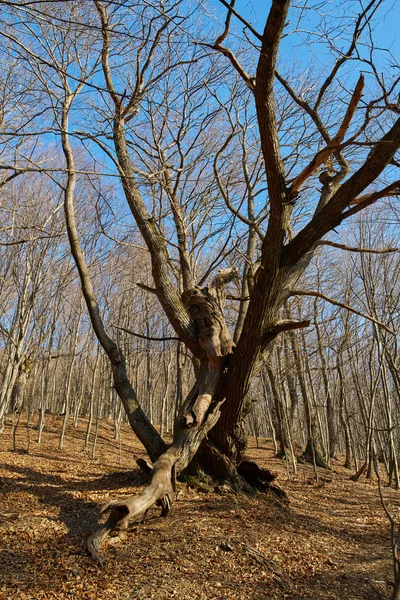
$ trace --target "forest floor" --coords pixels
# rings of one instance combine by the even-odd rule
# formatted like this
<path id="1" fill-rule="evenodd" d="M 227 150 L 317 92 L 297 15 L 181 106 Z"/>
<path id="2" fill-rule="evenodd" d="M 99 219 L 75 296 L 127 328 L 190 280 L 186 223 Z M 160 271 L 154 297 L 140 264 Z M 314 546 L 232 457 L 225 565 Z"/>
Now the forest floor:
<path id="1" fill-rule="evenodd" d="M 363 478 L 357 482 L 349 481 L 350 473 L 337 462 L 331 471 L 319 470 L 320 480 L 317 485 L 311 466 L 299 465 L 297 474 L 288 476 L 285 462 L 274 458 L 272 444 L 263 440 L 259 449 L 251 439 L 248 455 L 278 473 L 278 481 L 290 497 L 289 507 L 282 507 L 269 497 L 261 494 L 253 500 L 220 490 L 216 492 L 180 483 L 177 501 L 166 519 L 159 518 L 159 509 L 151 509 L 146 521 L 131 528 L 126 542 L 105 548 L 105 566 L 100 570 L 85 552 L 85 538 L 96 526 L 100 506 L 109 500 L 135 493 L 144 482 L 133 459 L 145 455 L 126 424 L 121 427 L 121 444 L 113 439 L 113 424 L 107 421 L 101 421 L 95 459 L 83 452 L 86 420 L 80 419 L 77 428 L 68 427 L 64 451 L 57 450 L 62 419 L 48 415 L 41 445 L 36 443 L 37 431 L 30 429 L 30 453 L 26 452 L 28 431 L 22 422 L 17 433 L 17 452 L 12 452 L 12 430 L 9 424 L 0 437 L 0 599 L 32 599 L 165 600 L 171 598 L 186 600 L 236 599 L 241 600 L 286 599 L 297 600 L 344 600 L 389 598 L 391 588 L 390 528 L 381 506 L 376 482 Z M 385 487 L 384 494 L 395 517 L 400 509 L 400 493 Z"/>

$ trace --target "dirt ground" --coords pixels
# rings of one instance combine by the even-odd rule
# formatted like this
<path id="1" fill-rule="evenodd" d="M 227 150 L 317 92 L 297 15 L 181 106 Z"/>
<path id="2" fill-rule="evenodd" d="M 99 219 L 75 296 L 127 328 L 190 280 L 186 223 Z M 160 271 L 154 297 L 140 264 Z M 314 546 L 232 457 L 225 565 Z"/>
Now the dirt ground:
<path id="1" fill-rule="evenodd" d="M 122 426 L 121 444 L 114 440 L 112 422 L 103 421 L 100 425 L 95 459 L 83 453 L 86 420 L 79 420 L 78 428 L 68 427 L 64 452 L 57 451 L 61 420 L 49 415 L 40 447 L 36 443 L 37 431 L 30 429 L 30 452 L 26 454 L 27 430 L 22 422 L 17 433 L 18 452 L 12 452 L 12 432 L 9 424 L 0 436 L 0 599 L 56 599 L 138 600 L 175 598 L 185 600 L 241 599 L 344 600 L 389 598 L 391 588 L 390 529 L 381 506 L 376 483 L 363 479 L 356 483 L 348 480 L 350 474 L 337 463 L 331 472 L 320 471 L 321 480 L 318 485 L 309 466 L 299 465 L 297 474 L 288 476 L 285 462 L 274 458 L 271 444 L 263 440 L 258 450 L 250 439 L 249 456 L 278 473 L 278 481 L 290 498 L 289 508 L 282 507 L 269 497 L 260 494 L 254 501 L 222 490 L 209 492 L 180 483 L 178 499 L 168 517 L 160 520 L 158 508 L 151 510 L 146 521 L 131 528 L 127 540 L 117 546 L 108 546 L 105 552 L 106 561 L 101 571 L 85 552 L 85 538 L 96 526 L 100 506 L 111 499 L 135 493 L 143 482 L 143 477 L 136 468 L 134 458 L 145 455 L 126 424 Z M 396 518 L 400 507 L 400 493 L 385 488 L 384 493 Z"/>

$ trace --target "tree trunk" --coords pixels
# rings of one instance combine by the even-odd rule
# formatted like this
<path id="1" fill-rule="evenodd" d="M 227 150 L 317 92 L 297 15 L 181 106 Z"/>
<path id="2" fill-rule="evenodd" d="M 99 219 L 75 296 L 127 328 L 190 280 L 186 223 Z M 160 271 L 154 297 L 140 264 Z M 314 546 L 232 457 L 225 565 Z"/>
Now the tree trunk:
<path id="1" fill-rule="evenodd" d="M 282 402 L 274 371 L 270 363 L 266 362 L 266 368 L 269 378 L 274 406 L 274 426 L 279 444 L 279 451 L 276 455 L 282 459 L 286 454 L 286 450 L 289 446 L 285 433 L 285 424 L 284 409 L 282 405 Z"/>
<path id="2" fill-rule="evenodd" d="M 318 321 L 317 299 L 315 299 L 314 306 L 314 319 L 318 343 L 318 351 L 321 361 L 321 370 L 324 387 L 326 403 L 326 414 L 328 430 L 329 450 L 329 458 L 335 458 L 337 439 L 335 421 L 335 415 L 333 402 L 333 398 L 331 393 L 324 348 L 322 340 L 322 336 Z"/>
<path id="3" fill-rule="evenodd" d="M 338 353 L 337 369 L 339 378 L 339 414 L 345 440 L 345 463 L 344 467 L 351 470 L 351 445 L 349 428 L 346 408 L 344 382 L 343 371 L 342 367 L 340 363 L 342 357 L 341 353 Z"/>
<path id="4" fill-rule="evenodd" d="M 222 311 L 226 299 L 222 288 L 234 275 L 234 271 L 229 269 L 217 275 L 210 289 L 206 288 L 202 290 L 195 288 L 184 292 L 183 299 L 199 332 L 199 342 L 207 357 L 207 361 L 202 361 L 196 382 L 187 399 L 180 408 L 175 425 L 174 439 L 171 447 L 158 458 L 154 465 L 151 481 L 141 494 L 129 498 L 125 501 L 107 505 L 103 510 L 112 510 L 108 520 L 88 541 L 88 548 L 94 559 L 101 563 L 100 547 L 114 529 L 118 529 L 118 534 L 126 528 L 129 521 L 140 513 L 144 512 L 155 503 L 162 506 L 162 515 L 167 514 L 175 494 L 175 479 L 177 474 L 187 467 L 193 458 L 206 434 L 215 424 L 219 417 L 221 403 L 224 398 L 224 378 L 223 373 L 234 345 L 225 323 Z M 236 480 L 242 479 L 235 473 Z"/>
<path id="5" fill-rule="evenodd" d="M 93 421 L 94 411 L 95 384 L 97 371 L 100 355 L 100 347 L 98 344 L 95 361 L 92 374 L 91 384 L 91 388 L 89 402 L 89 415 L 86 433 L 85 437 L 84 450 L 85 454 L 89 452 L 89 445 L 91 429 Z M 100 399 L 97 398 L 97 407 L 99 404 Z"/>

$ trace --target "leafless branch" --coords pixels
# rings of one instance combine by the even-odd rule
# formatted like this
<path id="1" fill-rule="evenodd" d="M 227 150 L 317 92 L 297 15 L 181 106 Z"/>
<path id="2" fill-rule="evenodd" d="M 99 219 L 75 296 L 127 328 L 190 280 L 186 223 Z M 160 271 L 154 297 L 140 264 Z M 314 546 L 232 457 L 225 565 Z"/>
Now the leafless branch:
<path id="1" fill-rule="evenodd" d="M 380 321 L 371 316 L 356 309 L 346 304 L 339 301 L 335 300 L 328 296 L 320 292 L 298 290 L 296 289 L 291 291 L 290 296 L 308 296 L 313 297 L 320 298 L 328 302 L 333 305 L 347 310 L 370 321 L 374 323 L 392 335 L 396 336 L 395 332 Z"/>
<path id="2" fill-rule="evenodd" d="M 334 242 L 327 240 L 322 240 L 316 245 L 321 246 L 328 246 L 348 251 L 352 252 L 365 253 L 385 254 L 388 253 L 398 252 L 400 248 L 394 248 L 378 249 L 357 247 L 353 247 Z"/>
<path id="3" fill-rule="evenodd" d="M 124 332 L 139 338 L 151 341 L 181 341 L 180 338 L 172 336 L 160 337 L 147 336 L 145 335 L 134 332 L 133 331 L 123 327 L 113 324 L 113 327 Z"/>
<path id="4" fill-rule="evenodd" d="M 338 147 L 342 142 L 345 135 L 349 127 L 361 97 L 364 86 L 364 77 L 361 73 L 342 122 L 336 134 L 328 145 L 317 153 L 311 161 L 295 179 L 289 189 L 289 196 L 293 197 L 297 194 L 304 183 L 315 171 L 319 166 L 326 162 L 329 157 Z"/>

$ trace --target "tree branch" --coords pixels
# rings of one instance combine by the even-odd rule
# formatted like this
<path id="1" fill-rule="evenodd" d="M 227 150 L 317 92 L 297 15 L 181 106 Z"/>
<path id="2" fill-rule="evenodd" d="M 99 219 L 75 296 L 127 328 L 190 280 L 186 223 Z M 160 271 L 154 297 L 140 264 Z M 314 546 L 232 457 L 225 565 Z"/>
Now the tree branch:
<path id="1" fill-rule="evenodd" d="M 251 77 L 240 63 L 233 52 L 230 49 L 215 42 L 215 44 L 208 44 L 199 42 L 198 44 L 202 46 L 210 48 L 219 52 L 229 59 L 232 65 L 242 78 L 250 89 L 254 92 L 255 86 L 254 78 Z"/>
<path id="2" fill-rule="evenodd" d="M 136 180 L 135 173 L 127 144 L 125 128 L 125 121 L 121 112 L 122 108 L 121 100 L 115 90 L 109 64 L 109 56 L 110 44 L 107 11 L 99 0 L 94 0 L 101 20 L 103 37 L 102 61 L 104 74 L 110 96 L 114 102 L 115 108 L 113 118 L 113 140 L 119 168 L 124 193 L 130 209 L 151 255 L 152 273 L 157 291 L 157 296 L 170 322 L 177 333 L 196 357 L 202 354 L 198 344 L 196 332 L 188 314 L 184 307 L 177 291 L 172 282 L 169 269 L 170 261 L 166 240 L 158 228 L 154 218 L 149 212 Z"/>
<path id="3" fill-rule="evenodd" d="M 156 337 L 148 336 L 134 332 L 126 328 L 113 324 L 113 326 L 117 329 L 139 338 L 151 341 L 181 341 L 180 338 L 171 336 L 172 337 L 160 337 L 162 338 Z"/>
<path id="4" fill-rule="evenodd" d="M 363 29 L 366 27 L 377 8 L 381 2 L 381 0 L 371 0 L 370 2 L 358 17 L 354 27 L 352 38 L 347 52 L 341 54 L 337 60 L 332 70 L 321 87 L 315 104 L 313 109 L 316 111 L 321 103 L 323 97 L 326 91 L 333 81 L 341 66 L 348 60 L 355 50 L 359 37 Z M 367 17 L 369 10 L 371 10 L 371 14 Z M 365 21 L 363 24 L 362 22 L 365 17 Z"/>
<path id="5" fill-rule="evenodd" d="M 400 250 L 399 248 L 375 249 L 371 248 L 355 247 L 348 246 L 338 243 L 327 240 L 320 240 L 317 245 L 320 246 L 329 246 L 340 249 L 352 252 L 365 253 L 370 253 L 381 254 L 397 252 Z"/>
<path id="6" fill-rule="evenodd" d="M 320 292 L 297 290 L 292 290 L 289 296 L 307 296 L 320 298 L 330 303 L 331 304 L 347 310 L 372 322 L 379 326 L 392 335 L 396 336 L 395 332 L 380 321 L 371 316 L 364 313 L 348 305 L 333 299 Z"/>
<path id="7" fill-rule="evenodd" d="M 51 234 L 43 236 L 39 236 L 35 237 L 29 239 L 29 238 L 18 240 L 7 242 L 0 242 L 0 246 L 11 246 L 23 244 L 45 239 L 50 239 L 58 237 L 62 237 L 65 233 L 62 233 L 58 234 Z"/>
<path id="8" fill-rule="evenodd" d="M 306 320 L 298 321 L 289 319 L 279 321 L 273 326 L 267 329 L 262 337 L 262 345 L 265 346 L 270 343 L 281 333 L 286 331 L 290 331 L 301 328 L 307 328 L 310 324 L 310 320 Z"/>
<path id="9" fill-rule="evenodd" d="M 81 287 L 93 328 L 96 336 L 107 355 L 110 361 L 116 390 L 124 406 L 130 424 L 133 430 L 146 449 L 151 459 L 156 460 L 165 449 L 163 440 L 141 409 L 135 391 L 127 377 L 125 359 L 119 347 L 110 337 L 106 331 L 88 267 L 80 242 L 75 216 L 74 197 L 77 180 L 73 150 L 70 144 L 68 131 L 69 127 L 69 113 L 74 95 L 68 92 L 66 87 L 64 104 L 62 108 L 62 132 L 61 136 L 62 142 L 62 147 L 68 171 L 67 181 L 64 190 L 64 209 L 68 238 L 72 255 L 78 271 L 81 283 Z"/>
<path id="10" fill-rule="evenodd" d="M 316 212 L 311 220 L 282 251 L 280 267 L 295 265 L 324 235 L 337 226 L 345 219 L 394 189 L 395 184 L 392 184 L 383 190 L 370 195 L 367 199 L 351 209 L 343 213 L 344 209 L 349 206 L 360 193 L 372 184 L 394 157 L 400 145 L 400 117 L 390 129 L 374 146 L 368 155 L 363 165 L 350 177 L 345 181 L 322 208 Z"/>
<path id="11" fill-rule="evenodd" d="M 143 290 L 153 294 L 157 295 L 157 291 L 156 289 L 139 282 L 136 282 L 136 286 Z"/>
<path id="12" fill-rule="evenodd" d="M 256 77 L 255 99 L 261 139 L 262 150 L 266 168 L 271 214 L 268 230 L 270 232 L 280 226 L 281 215 L 287 199 L 284 167 L 281 155 L 276 120 L 276 111 L 274 95 L 274 89 L 275 71 L 278 49 L 290 4 L 290 0 L 273 0 L 264 31 L 261 50 Z"/>
<path id="13" fill-rule="evenodd" d="M 374 203 L 378 200 L 382 198 L 400 194 L 400 180 L 385 187 L 384 189 L 356 198 L 352 201 L 350 203 L 353 207 L 342 213 L 339 218 L 337 224 L 339 224 L 346 219 L 355 214 Z"/>
<path id="14" fill-rule="evenodd" d="M 226 21 L 229 25 L 228 17 L 229 15 L 229 20 L 231 14 L 235 15 L 256 38 L 260 41 L 262 41 L 262 35 L 255 30 L 252 25 L 237 12 L 234 7 L 235 3 L 235 0 L 231 0 L 230 4 L 224 0 L 218 0 L 222 5 L 228 9 L 228 15 Z M 226 37 L 228 31 L 224 37 L 222 35 L 216 40 L 222 43 Z"/>
<path id="15" fill-rule="evenodd" d="M 289 331 L 301 328 L 306 328 L 310 326 L 310 320 L 306 319 L 307 320 L 294 320 L 288 319 L 286 320 L 282 320 L 277 323 L 273 329 L 274 332 L 278 334 L 287 331 Z"/>
<path id="16" fill-rule="evenodd" d="M 361 97 L 364 86 L 364 76 L 361 74 L 356 86 L 342 122 L 336 134 L 328 145 L 317 153 L 311 161 L 295 179 L 289 189 L 288 193 L 290 197 L 296 196 L 304 182 L 312 175 L 319 166 L 326 162 L 328 158 L 338 147 L 342 142 L 345 135 L 349 127 Z"/>
<path id="17" fill-rule="evenodd" d="M 368 194 L 356 198 L 350 202 L 350 205 L 360 205 L 364 203 L 364 202 L 368 202 L 368 204 L 384 197 L 392 196 L 400 194 L 400 180 L 397 180 L 381 190 Z"/>

